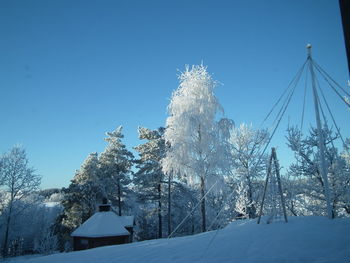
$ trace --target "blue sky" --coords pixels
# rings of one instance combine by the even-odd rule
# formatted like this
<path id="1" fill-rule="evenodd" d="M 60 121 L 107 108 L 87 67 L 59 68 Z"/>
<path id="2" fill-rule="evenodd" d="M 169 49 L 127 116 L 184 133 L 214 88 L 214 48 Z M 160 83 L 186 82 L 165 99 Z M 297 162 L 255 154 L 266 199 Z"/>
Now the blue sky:
<path id="1" fill-rule="evenodd" d="M 0 152 L 5 152 L 18 142 L 26 148 L 30 163 L 43 176 L 42 188 L 67 186 L 81 164 L 90 152 L 102 152 L 106 145 L 104 141 L 106 131 L 111 131 L 120 125 L 124 125 L 125 143 L 129 149 L 140 143 L 137 137 L 137 126 L 156 128 L 164 125 L 167 115 L 166 109 L 172 92 L 178 85 L 177 74 L 187 65 L 204 63 L 214 78 L 222 83 L 217 89 L 216 95 L 224 108 L 226 117 L 231 118 L 238 124 L 243 122 L 250 123 L 257 127 L 295 74 L 306 58 L 305 44 L 312 42 L 314 59 L 321 65 L 345 88 L 349 77 L 338 1 L 325 0 L 267 1 L 132 1 L 22 0 L 0 0 Z M 277 146 L 282 164 L 287 165 L 290 160 L 285 144 L 284 133 L 288 120 L 291 124 L 300 122 L 302 96 L 297 94 L 272 145 Z M 350 131 L 348 121 L 350 113 L 338 99 L 330 93 L 329 100 L 345 137 L 349 137 Z M 306 127 L 313 123 L 313 114 L 310 99 L 307 114 Z"/>

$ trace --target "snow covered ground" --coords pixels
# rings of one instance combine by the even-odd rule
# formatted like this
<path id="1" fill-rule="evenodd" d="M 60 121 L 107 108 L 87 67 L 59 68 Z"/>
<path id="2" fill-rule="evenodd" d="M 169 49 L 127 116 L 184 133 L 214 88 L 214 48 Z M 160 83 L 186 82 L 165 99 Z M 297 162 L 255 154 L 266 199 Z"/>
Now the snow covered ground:
<path id="1" fill-rule="evenodd" d="M 220 231 L 213 231 L 192 236 L 169 239 L 160 239 L 129 244 L 92 249 L 78 252 L 64 253 L 32 258 L 21 258 L 10 262 L 45 263 L 96 263 L 110 263 L 125 262 L 129 263 L 152 262 L 158 263 L 163 262 L 209 262 L 272 263 L 292 263 L 303 262 L 307 263 L 316 262 L 321 263 L 330 262 L 345 263 L 350 262 L 350 218 L 332 220 L 322 217 L 291 217 L 289 223 L 279 222 L 257 225 L 255 220 L 246 220 L 236 221 Z"/>

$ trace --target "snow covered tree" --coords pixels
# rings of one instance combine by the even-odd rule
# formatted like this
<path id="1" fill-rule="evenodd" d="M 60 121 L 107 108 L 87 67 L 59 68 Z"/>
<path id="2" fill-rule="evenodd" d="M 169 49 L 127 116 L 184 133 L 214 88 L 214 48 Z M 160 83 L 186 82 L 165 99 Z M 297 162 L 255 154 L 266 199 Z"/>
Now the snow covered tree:
<path id="1" fill-rule="evenodd" d="M 125 205 L 125 199 L 129 191 L 129 186 L 131 182 L 131 170 L 133 163 L 133 159 L 134 157 L 132 153 L 126 149 L 126 146 L 122 142 L 122 138 L 124 137 L 122 133 L 122 126 L 119 126 L 115 131 L 111 132 L 107 132 L 107 138 L 105 139 L 108 143 L 108 145 L 103 153 L 101 153 L 99 160 L 101 172 L 101 182 L 105 193 L 105 197 L 111 201 L 113 205 L 117 205 L 119 217 L 122 215 L 122 206 Z"/>
<path id="2" fill-rule="evenodd" d="M 347 138 L 345 141 L 344 149 L 341 154 L 341 157 L 344 163 L 343 169 L 344 173 L 348 175 L 348 177 L 343 186 L 348 185 L 342 189 L 342 194 L 340 200 L 340 201 L 343 205 L 343 207 L 347 214 L 350 215 L 350 152 L 350 138 Z"/>
<path id="3" fill-rule="evenodd" d="M 172 181 L 172 194 L 171 192 L 172 203 L 171 216 L 168 218 L 172 225 L 179 227 L 172 235 L 176 236 L 180 236 L 198 233 L 202 231 L 201 226 L 196 222 L 200 222 L 201 218 L 201 213 L 198 211 L 193 211 L 190 215 L 187 220 L 183 222 L 183 220 L 193 209 L 198 203 L 198 191 L 191 186 L 177 180 Z M 180 222 L 183 225 L 179 226 Z"/>
<path id="4" fill-rule="evenodd" d="M 35 170 L 31 167 L 29 167 L 28 161 L 25 150 L 23 148 L 15 146 L 11 150 L 0 157 L 0 180 L 2 183 L 1 188 L 5 190 L 8 194 L 8 199 L 3 212 L 5 219 L 4 226 L 5 224 L 5 232 L 2 250 L 3 255 L 7 257 L 9 245 L 8 245 L 10 230 L 11 232 L 11 225 L 13 218 L 14 207 L 17 205 L 15 204 L 28 196 L 35 190 L 39 187 L 41 179 L 39 175 L 35 174 Z"/>
<path id="5" fill-rule="evenodd" d="M 68 188 L 63 188 L 63 201 L 62 199 L 63 211 L 56 220 L 55 224 L 52 228 L 53 234 L 57 235 L 58 239 L 57 243 L 60 250 L 63 251 L 66 244 L 70 243 L 70 233 L 79 226 L 86 220 L 95 213 L 97 204 L 101 202 L 103 195 L 103 191 L 101 186 L 99 164 L 97 153 L 91 153 L 84 161 L 79 170 L 77 170 Z M 47 237 L 43 237 L 45 241 L 49 236 Z"/>
<path id="6" fill-rule="evenodd" d="M 250 218 L 256 217 L 256 201 L 257 196 L 255 187 L 257 179 L 261 179 L 262 174 L 266 171 L 266 156 L 263 156 L 263 160 L 259 160 L 263 146 L 267 143 L 268 135 L 266 130 L 254 130 L 251 125 L 242 124 L 238 127 L 232 129 L 230 138 L 232 161 L 233 159 L 233 174 L 237 177 L 233 178 L 238 181 L 238 185 L 241 180 L 246 186 L 246 191 L 243 192 L 247 195 L 246 197 L 248 206 L 246 212 Z"/>
<path id="7" fill-rule="evenodd" d="M 168 175 L 173 174 L 194 185 L 199 185 L 200 191 L 201 203 L 202 231 L 206 231 L 206 206 L 205 195 L 208 177 L 216 177 L 220 170 L 228 166 L 224 162 L 226 159 L 221 150 L 222 142 L 218 132 L 218 124 L 215 120 L 218 112 L 222 108 L 214 95 L 214 90 L 217 84 L 202 64 L 191 68 L 187 67 L 185 71 L 179 76 L 180 84 L 178 89 L 173 92 L 170 104 L 168 107 L 169 115 L 166 122 L 166 130 L 164 136 L 166 143 L 170 145 L 162 162 L 162 168 L 164 173 Z"/>
<path id="8" fill-rule="evenodd" d="M 58 240 L 56 235 L 54 235 L 53 231 L 50 226 L 46 226 L 37 238 L 34 243 L 34 250 L 39 253 L 42 254 L 50 254 L 57 250 L 58 244 Z"/>
<path id="9" fill-rule="evenodd" d="M 320 215 L 324 215 L 326 203 L 325 199 L 323 179 L 319 170 L 319 166 L 320 158 L 318 148 L 317 129 L 311 128 L 309 136 L 303 136 L 298 128 L 290 127 L 287 134 L 288 145 L 295 154 L 297 162 L 291 165 L 288 171 L 290 175 L 299 179 L 302 183 L 302 189 L 298 190 L 298 194 L 303 196 L 304 205 L 311 214 Z M 322 130 L 325 140 L 325 157 L 327 174 L 331 193 L 332 217 L 336 217 L 345 210 L 348 215 L 349 202 L 350 182 L 350 167 L 345 156 L 338 153 L 338 149 L 334 147 L 334 142 L 338 137 L 325 125 Z"/>
<path id="10" fill-rule="evenodd" d="M 91 153 L 82 164 L 80 169 L 76 171 L 76 173 L 70 184 L 68 189 L 66 189 L 66 193 L 63 201 L 65 217 L 63 224 L 64 224 L 71 229 L 73 229 L 77 227 L 94 214 L 96 210 L 96 206 L 102 199 L 103 193 L 100 185 L 99 170 L 98 153 Z"/>
<path id="11" fill-rule="evenodd" d="M 252 202 L 249 198 L 248 192 L 248 188 L 247 184 L 243 181 L 240 181 L 235 190 L 236 192 L 236 196 L 237 196 L 235 204 L 235 210 L 238 214 L 237 217 L 241 219 L 249 218 L 250 207 L 252 206 L 251 202 Z"/>
<path id="12" fill-rule="evenodd" d="M 137 190 L 139 200 L 143 202 L 155 202 L 157 203 L 155 211 L 156 211 L 158 218 L 158 237 L 161 238 L 163 225 L 162 214 L 163 185 L 165 179 L 162 170 L 160 162 L 165 154 L 165 142 L 163 137 L 165 128 L 160 128 L 156 130 L 151 130 L 140 126 L 138 130 L 139 134 L 139 139 L 148 141 L 134 148 L 140 154 L 140 159 L 136 160 L 136 167 L 138 170 L 134 175 L 134 183 Z"/>

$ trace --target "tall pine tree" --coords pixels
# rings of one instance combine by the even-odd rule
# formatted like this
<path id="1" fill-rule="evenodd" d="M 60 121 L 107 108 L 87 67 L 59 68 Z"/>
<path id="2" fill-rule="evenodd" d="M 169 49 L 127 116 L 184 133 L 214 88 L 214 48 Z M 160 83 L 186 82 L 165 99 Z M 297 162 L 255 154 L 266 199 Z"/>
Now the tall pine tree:
<path id="1" fill-rule="evenodd" d="M 127 195 L 130 191 L 129 187 L 131 182 L 132 166 L 134 157 L 132 153 L 126 149 L 126 146 L 122 142 L 122 138 L 124 137 L 122 133 L 122 126 L 119 126 L 115 131 L 111 132 L 107 132 L 107 137 L 105 140 L 109 143 L 105 150 L 100 156 L 99 160 L 101 173 L 101 179 L 104 191 L 105 197 L 111 201 L 114 206 L 115 204 L 118 208 L 118 213 L 120 217 L 122 214 L 123 207 L 126 208 L 125 200 Z"/>
<path id="2" fill-rule="evenodd" d="M 68 188 L 64 189 L 64 199 L 61 201 L 64 208 L 63 213 L 57 220 L 55 227 L 55 232 L 59 237 L 60 249 L 63 250 L 65 245 L 70 239 L 70 234 L 74 229 L 82 224 L 86 220 L 95 213 L 97 204 L 99 203 L 103 195 L 103 191 L 101 189 L 98 158 L 98 153 L 91 153 L 82 164 L 80 169 L 76 171 L 75 175 Z"/>
<path id="3" fill-rule="evenodd" d="M 160 162 L 165 154 L 165 142 L 163 137 L 164 133 L 164 128 L 160 128 L 156 130 L 151 130 L 140 126 L 138 130 L 139 134 L 139 139 L 148 141 L 134 148 L 139 153 L 140 157 L 136 162 L 138 170 L 134 176 L 134 183 L 138 193 L 138 199 L 143 202 L 156 202 L 156 213 L 158 217 L 158 237 L 161 238 L 163 225 L 162 218 L 162 199 L 163 191 L 162 185 L 164 182 L 164 174 L 163 174 Z"/>
<path id="4" fill-rule="evenodd" d="M 84 221 L 96 212 L 96 205 L 101 202 L 102 195 L 102 191 L 100 185 L 99 170 L 98 155 L 96 152 L 90 154 L 84 162 L 81 167 L 76 173 L 75 177 L 73 178 L 71 186 L 75 189 L 78 194 L 80 202 L 83 212 L 83 221 Z"/>

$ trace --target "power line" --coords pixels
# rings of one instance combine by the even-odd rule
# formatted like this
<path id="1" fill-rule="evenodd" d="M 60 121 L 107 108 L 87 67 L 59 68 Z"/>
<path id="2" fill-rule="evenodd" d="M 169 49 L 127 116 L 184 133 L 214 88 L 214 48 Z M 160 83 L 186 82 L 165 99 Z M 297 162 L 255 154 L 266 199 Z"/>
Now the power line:
<path id="1" fill-rule="evenodd" d="M 203 196 L 194 207 L 187 215 L 177 226 L 168 237 L 169 238 L 171 238 L 187 219 L 191 215 L 192 215 L 195 210 L 199 205 L 201 202 L 210 192 L 218 182 L 219 181 L 218 178 L 215 182 Z"/>
<path id="2" fill-rule="evenodd" d="M 334 115 L 333 115 L 328 103 L 326 99 L 322 89 L 321 88 L 319 84 L 318 84 L 318 88 L 320 91 L 322 97 L 327 109 L 329 114 L 330 114 L 331 118 L 339 136 L 340 137 L 342 142 L 344 146 L 346 146 L 345 141 L 342 136 L 340 132 L 340 130 L 335 120 Z M 350 155 L 348 149 L 348 147 L 344 147 L 348 154 Z M 322 109 L 323 118 L 325 119 L 325 117 Z M 318 82 L 318 80 L 316 81 Z M 321 107 L 321 104 L 320 105 Z M 325 121 L 326 123 L 326 120 Z M 334 145 L 333 146 L 334 148 Z"/>

